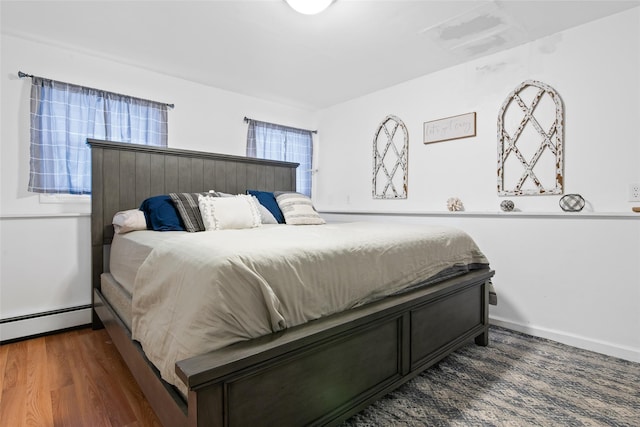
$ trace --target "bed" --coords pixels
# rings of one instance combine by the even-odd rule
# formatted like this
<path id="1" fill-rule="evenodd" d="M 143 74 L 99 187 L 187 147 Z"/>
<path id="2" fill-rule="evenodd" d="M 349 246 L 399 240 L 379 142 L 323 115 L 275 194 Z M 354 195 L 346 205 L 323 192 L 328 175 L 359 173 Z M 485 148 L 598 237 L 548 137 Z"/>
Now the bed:
<path id="1" fill-rule="evenodd" d="M 166 368 L 150 361 L 140 342 L 132 338 L 132 318 L 119 287 L 126 281 L 126 268 L 113 274 L 108 267 L 119 264 L 110 257 L 113 243 L 114 257 L 121 255 L 119 235 L 115 235 L 111 224 L 114 213 L 139 206 L 149 196 L 179 192 L 206 192 L 211 189 L 231 194 L 243 193 L 251 188 L 267 191 L 295 191 L 295 170 L 297 164 L 199 152 L 88 140 L 92 150 L 92 271 L 94 328 L 105 327 L 160 420 L 167 426 L 326 425 L 336 425 L 432 365 L 469 340 L 487 346 L 489 289 L 493 272 L 487 264 L 479 263 L 464 271 L 434 277 L 429 272 L 407 284 L 409 288 L 360 301 L 351 308 L 319 315 L 222 347 L 170 361 L 175 378 L 168 380 Z M 300 233 L 303 226 L 261 227 L 259 232 L 268 236 L 286 229 L 288 233 Z M 139 246 L 157 238 L 157 232 L 141 232 Z M 169 247 L 184 243 L 193 236 L 175 234 Z M 318 229 L 344 234 L 340 225 L 329 224 Z M 195 322 L 200 320 L 200 314 L 191 314 Z M 208 233 L 184 233 L 200 236 Z M 318 249 L 310 246 L 310 253 Z M 160 259 L 158 266 L 167 262 Z"/>

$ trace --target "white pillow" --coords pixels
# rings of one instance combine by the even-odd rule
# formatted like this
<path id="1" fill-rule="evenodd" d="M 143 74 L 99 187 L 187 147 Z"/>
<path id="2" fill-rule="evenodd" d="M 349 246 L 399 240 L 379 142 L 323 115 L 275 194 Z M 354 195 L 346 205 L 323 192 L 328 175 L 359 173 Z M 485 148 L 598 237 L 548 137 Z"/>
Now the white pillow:
<path id="1" fill-rule="evenodd" d="M 316 225 L 325 224 L 325 220 L 318 214 L 314 207 L 310 198 L 303 194 L 294 192 L 276 192 L 275 194 L 277 203 L 283 214 L 286 224 L 299 225 Z"/>
<path id="2" fill-rule="evenodd" d="M 254 202 L 258 208 L 261 218 L 261 223 L 264 224 L 278 224 L 278 222 L 274 216 L 267 208 L 262 205 L 256 197 L 252 195 Z"/>
<path id="3" fill-rule="evenodd" d="M 116 213 L 113 218 L 112 223 L 113 224 L 115 233 L 122 234 L 138 230 L 146 230 L 147 226 L 144 212 L 138 209 L 133 209 L 131 210 L 121 211 Z"/>
<path id="4" fill-rule="evenodd" d="M 215 197 L 199 196 L 198 200 L 203 222 L 207 231 L 229 229 L 237 229 L 252 228 L 260 226 L 261 220 L 259 210 L 251 196 L 245 195 L 239 195 L 231 197 Z"/>

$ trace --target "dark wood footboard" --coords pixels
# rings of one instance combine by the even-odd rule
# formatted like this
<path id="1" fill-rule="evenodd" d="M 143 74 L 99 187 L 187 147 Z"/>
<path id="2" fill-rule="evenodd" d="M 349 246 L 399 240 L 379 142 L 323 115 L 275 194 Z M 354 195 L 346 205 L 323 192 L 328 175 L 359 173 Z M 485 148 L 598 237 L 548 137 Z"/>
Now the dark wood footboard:
<path id="1" fill-rule="evenodd" d="M 159 378 L 158 372 L 146 358 L 138 343 L 133 341 L 126 327 L 99 291 L 95 291 L 95 310 L 164 426 L 229 426 L 270 425 L 275 426 L 336 425 L 444 358 L 460 346 L 474 338 L 479 345 L 486 345 L 488 337 L 488 283 L 494 272 L 488 269 L 476 271 L 432 286 L 382 300 L 351 310 L 301 325 L 282 332 L 243 342 L 209 353 L 178 362 L 175 369 L 189 389 L 187 403 L 174 388 Z"/>
<path id="2" fill-rule="evenodd" d="M 488 334 L 488 281 L 494 273 L 484 269 L 423 289 L 418 290 L 305 324 L 280 333 L 236 344 L 226 348 L 177 363 L 177 373 L 189 388 L 188 409 L 190 426 L 228 426 L 271 425 L 275 426 L 334 425 L 356 413 L 377 399 L 420 373 L 472 338 L 485 345 Z"/>

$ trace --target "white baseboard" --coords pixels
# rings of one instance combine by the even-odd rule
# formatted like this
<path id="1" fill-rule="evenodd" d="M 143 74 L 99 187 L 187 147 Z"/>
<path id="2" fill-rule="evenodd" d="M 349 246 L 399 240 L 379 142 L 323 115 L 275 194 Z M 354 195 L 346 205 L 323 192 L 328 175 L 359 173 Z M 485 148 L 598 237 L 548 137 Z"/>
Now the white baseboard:
<path id="1" fill-rule="evenodd" d="M 21 319 L 0 324 L 0 342 L 14 340 L 56 331 L 90 324 L 92 320 L 91 308 L 81 308 L 81 309 L 28 318 Z M 616 345 L 554 330 L 516 323 L 511 321 L 495 317 L 490 317 L 490 324 L 502 327 L 530 335 L 551 340 L 575 347 L 631 361 L 640 363 L 640 349 Z"/>
<path id="2" fill-rule="evenodd" d="M 89 324 L 92 320 L 91 307 L 83 307 L 76 310 L 66 311 L 29 317 L 25 317 L 0 323 L 0 342 L 2 342 L 34 336 L 42 334 Z"/>
<path id="3" fill-rule="evenodd" d="M 640 349 L 635 349 L 631 347 L 621 346 L 572 334 L 565 333 L 565 332 L 516 323 L 508 320 L 490 316 L 490 324 L 534 336 L 551 340 L 575 347 L 607 355 L 631 361 L 640 363 Z"/>

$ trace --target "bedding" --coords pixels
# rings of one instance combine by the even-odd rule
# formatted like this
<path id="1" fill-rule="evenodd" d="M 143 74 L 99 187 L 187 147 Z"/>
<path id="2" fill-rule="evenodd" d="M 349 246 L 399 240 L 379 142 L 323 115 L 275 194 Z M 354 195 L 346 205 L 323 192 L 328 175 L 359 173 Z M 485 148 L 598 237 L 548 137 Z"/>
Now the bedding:
<path id="1" fill-rule="evenodd" d="M 132 233 L 114 235 L 111 247 L 109 261 L 109 271 L 128 293 L 132 295 L 135 278 L 138 270 L 155 246 L 178 235 L 188 234 L 186 231 L 158 232 L 150 230 L 145 230 Z"/>
<path id="2" fill-rule="evenodd" d="M 363 304 L 417 285 L 439 275 L 463 274 L 471 269 L 488 267 L 488 262 L 475 243 L 465 232 L 447 227 L 421 226 L 368 223 L 333 223 L 320 226 L 264 225 L 259 228 L 198 233 L 160 233 L 168 236 L 150 251 L 135 276 L 132 295 L 132 337 L 140 342 L 148 359 L 159 369 L 163 378 L 186 394 L 186 389 L 175 374 L 175 362 L 227 346 L 233 343 L 272 333 Z"/>

